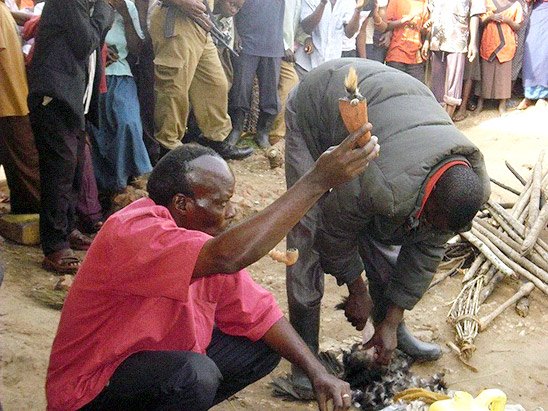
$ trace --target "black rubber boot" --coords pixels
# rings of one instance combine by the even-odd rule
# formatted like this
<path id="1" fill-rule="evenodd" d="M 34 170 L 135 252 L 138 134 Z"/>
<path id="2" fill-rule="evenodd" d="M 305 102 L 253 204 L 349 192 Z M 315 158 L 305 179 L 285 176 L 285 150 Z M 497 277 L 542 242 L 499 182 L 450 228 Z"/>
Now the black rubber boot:
<path id="1" fill-rule="evenodd" d="M 236 110 L 231 118 L 232 122 L 232 130 L 228 136 L 225 140 L 226 144 L 235 145 L 240 141 L 243 129 L 243 126 L 245 118 L 245 112 L 242 110 Z"/>
<path id="2" fill-rule="evenodd" d="M 269 135 L 271 126 L 276 116 L 264 112 L 260 112 L 257 124 L 256 132 L 254 140 L 260 148 L 265 149 L 270 147 Z"/>
<path id="3" fill-rule="evenodd" d="M 228 144 L 226 141 L 216 141 L 210 140 L 202 136 L 199 137 L 194 140 L 200 144 L 211 148 L 217 152 L 222 158 L 226 160 L 230 159 L 235 160 L 239 160 L 243 159 L 247 157 L 253 153 L 253 149 L 250 147 L 239 147 Z"/>
<path id="4" fill-rule="evenodd" d="M 292 325 L 316 357 L 318 355 L 319 343 L 320 311 L 321 307 L 320 306 L 308 309 L 290 309 L 290 321 Z M 291 380 L 293 388 L 302 400 L 311 400 L 315 399 L 314 391 L 311 383 L 304 371 L 300 368 L 292 364 L 291 367 Z"/>
<path id="5" fill-rule="evenodd" d="M 398 343 L 397 348 L 411 357 L 415 362 L 424 362 L 437 360 L 441 357 L 442 351 L 440 346 L 436 344 L 424 342 L 418 339 L 411 334 L 405 325 L 403 321 L 398 325 L 397 334 Z"/>

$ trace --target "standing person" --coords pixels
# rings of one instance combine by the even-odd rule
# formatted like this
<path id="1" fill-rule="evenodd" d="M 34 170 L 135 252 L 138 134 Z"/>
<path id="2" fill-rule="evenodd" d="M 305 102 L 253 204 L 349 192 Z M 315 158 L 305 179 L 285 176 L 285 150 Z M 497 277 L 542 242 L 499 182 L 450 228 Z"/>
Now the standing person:
<path id="1" fill-rule="evenodd" d="M 529 27 L 526 37 L 524 51 L 522 75 L 525 97 L 519 105 L 518 109 L 524 109 L 528 107 L 536 100 L 539 107 L 548 107 L 548 37 L 546 34 L 548 31 L 548 0 L 537 0 L 533 6 L 530 18 Z"/>
<path id="2" fill-rule="evenodd" d="M 44 254 L 43 267 L 61 272 L 76 272 L 81 263 L 70 248 L 86 248 L 90 245 L 74 227 L 74 216 L 78 193 L 81 186 L 86 142 L 85 130 L 85 115 L 90 112 L 90 120 L 95 118 L 97 106 L 97 92 L 101 76 L 100 50 L 102 41 L 112 21 L 114 9 L 104 0 L 98 0 L 94 3 L 84 0 L 48 0 L 44 7 L 29 72 L 29 98 L 30 118 L 39 155 L 41 196 L 40 219 L 40 237 Z"/>
<path id="3" fill-rule="evenodd" d="M 388 45 L 390 41 L 391 32 L 386 32 L 387 25 L 386 18 L 386 11 L 389 1 L 387 0 L 371 0 L 364 6 L 366 10 L 373 7 L 364 23 L 362 23 L 357 39 L 358 49 L 358 56 L 384 63 Z"/>
<path id="4" fill-rule="evenodd" d="M 128 0 L 109 0 L 116 10 L 112 27 L 107 33 L 105 41 L 111 53 L 115 53 L 115 60 L 108 60 L 106 70 L 107 92 L 100 95 L 100 105 L 98 127 L 90 126 L 90 134 L 93 140 L 92 148 L 93 160 L 97 182 L 100 191 L 111 194 L 120 192 L 126 187 L 129 178 L 134 178 L 151 171 L 152 167 L 143 140 L 143 129 L 141 119 L 136 85 L 127 58 L 129 52 L 138 56 L 140 51 L 144 44 L 144 36 L 140 26 L 138 13 L 134 3 Z"/>
<path id="5" fill-rule="evenodd" d="M 4 167 L 10 192 L 11 213 L 15 214 L 38 213 L 40 201 L 40 188 L 38 154 L 36 149 L 28 115 L 29 111 L 27 103 L 28 88 L 23 55 L 21 49 L 21 42 L 17 32 L 16 23 L 4 2 L 0 0 L 0 162 Z"/>
<path id="6" fill-rule="evenodd" d="M 235 27 L 241 42 L 241 49 L 240 56 L 233 59 L 234 77 L 229 96 L 233 128 L 227 140 L 229 144 L 236 144 L 240 139 L 244 124 L 245 117 L 251 107 L 251 97 L 254 79 L 257 75 L 259 87 L 259 115 L 254 140 L 260 148 L 268 148 L 270 127 L 279 111 L 278 90 L 281 60 L 284 55 L 283 27 L 284 23 L 284 0 L 246 0 L 241 8 L 234 18 Z"/>
<path id="7" fill-rule="evenodd" d="M 307 44 L 296 51 L 296 63 L 306 72 L 329 60 L 340 58 L 342 54 L 342 43 L 343 35 L 350 39 L 358 29 L 361 5 L 356 4 L 356 0 L 303 0 L 301 11 L 301 26 L 306 34 L 312 36 L 306 41 L 311 43 L 312 48 L 307 50 Z"/>
<path id="8" fill-rule="evenodd" d="M 356 179 L 332 190 L 296 224 L 287 237 L 287 247 L 300 250 L 297 264 L 287 267 L 287 291 L 290 322 L 314 353 L 318 353 L 321 299 L 324 291 L 324 272 L 334 275 L 339 285 L 347 285 L 350 294 L 345 306 L 345 317 L 359 330 L 363 330 L 371 313 L 376 333 L 369 344 L 376 346 L 380 362 L 386 364 L 396 346 L 416 360 L 436 360 L 441 354 L 440 346 L 420 341 L 412 336 L 402 321 L 404 310 L 411 310 L 424 294 L 444 253 L 444 245 L 449 238 L 469 224 L 481 205 L 489 196 L 490 184 L 481 152 L 457 129 L 424 84 L 395 69 L 364 59 L 348 61 L 341 59 L 324 64 L 309 74 L 292 94 L 287 106 L 286 177 L 288 187 L 292 187 L 300 176 L 306 173 L 320 154 L 338 142 L 345 128 L 339 113 L 339 98 L 344 95 L 344 78 L 352 65 L 356 69 L 361 93 L 367 98 L 369 119 L 380 142 L 381 154 Z M 311 391 L 310 384 L 302 370 L 292 367 L 292 386 L 299 392 Z M 365 270 L 369 283 L 369 291 L 361 275 Z"/>
<path id="9" fill-rule="evenodd" d="M 273 123 L 270 132 L 270 142 L 274 143 L 280 139 L 285 137 L 286 130 L 284 113 L 287 99 L 290 91 L 298 84 L 299 78 L 295 68 L 295 48 L 296 36 L 300 22 L 301 0 L 285 0 L 285 7 L 283 29 L 283 42 L 285 51 L 282 60 L 280 68 L 280 76 L 278 88 L 278 96 L 280 104 L 280 110 Z"/>
<path id="10" fill-rule="evenodd" d="M 500 115 L 506 114 L 506 100 L 511 97 L 512 85 L 512 60 L 515 54 L 517 44 L 516 33 L 523 19 L 523 10 L 518 0 L 486 0 L 487 12 L 480 17 L 484 26 L 480 49 L 481 63 L 481 87 L 477 109 L 478 114 L 482 111 L 484 99 L 494 99 L 499 100 L 498 110 Z"/>
<path id="11" fill-rule="evenodd" d="M 431 53 L 432 69 L 430 83 L 431 90 L 440 104 L 445 107 L 448 114 L 452 117 L 457 106 L 461 104 L 462 88 L 466 57 L 471 62 L 477 57 L 478 51 L 477 44 L 479 21 L 479 15 L 485 13 L 485 0 L 457 0 L 449 2 L 442 0 L 429 0 L 428 6 L 430 14 L 430 20 L 427 25 L 431 37 L 425 41 L 422 50 L 423 58 L 427 58 L 428 49 Z"/>
<path id="12" fill-rule="evenodd" d="M 173 150 L 160 160 L 151 174 L 147 187 L 150 197 L 138 200 L 110 217 L 98 234 L 66 298 L 51 353 L 46 382 L 46 393 L 49 411 L 100 410 L 207 410 L 272 371 L 282 356 L 303 368 L 312 381 L 320 410 L 327 411 L 327 401 L 332 399 L 335 410 L 348 410 L 351 404 L 350 385 L 329 374 L 287 322 L 272 295 L 254 282 L 245 269 L 278 243 L 305 212 L 331 187 L 349 180 L 362 171 L 378 153 L 379 147 L 374 139 L 364 147 L 358 145 L 358 138 L 370 128 L 368 124 L 351 135 L 340 145 L 322 156 L 310 172 L 270 206 L 239 224 L 227 229 L 227 221 L 233 213 L 230 200 L 234 192 L 234 175 L 225 161 L 211 149 L 194 144 L 187 144 Z"/>
<path id="13" fill-rule="evenodd" d="M 233 146 L 225 141 L 232 128 L 231 120 L 228 114 L 228 82 L 219 58 L 217 49 L 209 33 L 212 23 L 207 12 L 212 10 L 214 6 L 213 0 L 208 0 L 207 4 L 197 0 L 168 0 L 155 7 L 150 24 L 150 33 L 154 47 L 155 80 L 154 84 L 155 100 L 155 137 L 161 145 L 162 155 L 181 145 L 185 134 L 191 105 L 199 128 L 203 134 L 195 141 L 212 148 L 226 159 L 242 159 L 252 154 L 253 149 Z"/>
<path id="14" fill-rule="evenodd" d="M 424 62 L 421 53 L 422 44 L 421 35 L 422 29 L 428 18 L 427 0 L 391 0 L 388 5 L 386 16 L 388 22 L 387 26 L 387 30 L 392 32 L 390 43 L 385 59 L 386 63 L 390 66 L 400 70 L 412 76 L 422 82 L 424 82 Z"/>

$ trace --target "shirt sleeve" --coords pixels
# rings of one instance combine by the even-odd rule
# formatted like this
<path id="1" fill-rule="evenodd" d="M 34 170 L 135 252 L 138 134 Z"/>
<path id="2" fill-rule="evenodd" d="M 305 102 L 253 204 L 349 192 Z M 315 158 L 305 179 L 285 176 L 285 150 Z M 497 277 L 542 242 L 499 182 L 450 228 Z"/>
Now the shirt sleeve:
<path id="1" fill-rule="evenodd" d="M 366 216 L 357 214 L 360 189 L 358 179 L 350 181 L 335 188 L 321 203 L 322 224 L 318 231 L 315 245 L 319 253 L 322 269 L 336 278 L 338 285 L 351 284 L 363 272 L 364 266 L 360 256 L 358 247 L 360 231 L 365 228 L 370 219 Z"/>
<path id="2" fill-rule="evenodd" d="M 345 2 L 344 7 L 344 11 L 342 17 L 342 21 L 344 25 L 348 24 L 350 21 L 353 15 L 356 5 L 355 0 L 344 0 Z"/>
<path id="3" fill-rule="evenodd" d="M 392 21 L 396 20 L 400 18 L 398 14 L 398 9 L 397 5 L 400 3 L 396 1 L 391 1 L 388 5 L 386 12 L 386 17 L 387 21 Z"/>
<path id="4" fill-rule="evenodd" d="M 484 0 L 471 0 L 470 11 L 470 16 L 480 15 L 481 14 L 486 12 L 486 1 Z"/>
<path id="5" fill-rule="evenodd" d="M 238 273 L 227 277 L 224 283 L 223 290 L 218 301 L 215 316 L 215 322 L 219 329 L 223 332 L 230 335 L 246 337 L 253 341 L 259 340 L 283 315 L 272 294 L 254 282 L 246 271 L 243 270 Z"/>
<path id="6" fill-rule="evenodd" d="M 136 7 L 132 1 L 126 0 L 126 4 L 128 8 L 128 11 L 133 23 L 133 25 L 138 36 L 142 39 L 144 39 L 144 35 L 140 24 L 139 18 L 138 11 Z"/>
<path id="7" fill-rule="evenodd" d="M 301 9 L 300 18 L 301 21 L 305 19 L 307 17 L 312 14 L 317 6 L 318 2 L 317 1 L 309 0 L 303 0 Z"/>
<path id="8" fill-rule="evenodd" d="M 401 248 L 396 264 L 393 275 L 385 291 L 385 298 L 391 301 L 398 306 L 407 310 L 411 310 L 420 299 L 426 291 L 432 279 L 443 256 L 445 249 L 445 245 L 447 238 L 445 237 L 436 239 L 440 241 L 428 242 L 420 242 L 408 244 L 404 244 Z"/>

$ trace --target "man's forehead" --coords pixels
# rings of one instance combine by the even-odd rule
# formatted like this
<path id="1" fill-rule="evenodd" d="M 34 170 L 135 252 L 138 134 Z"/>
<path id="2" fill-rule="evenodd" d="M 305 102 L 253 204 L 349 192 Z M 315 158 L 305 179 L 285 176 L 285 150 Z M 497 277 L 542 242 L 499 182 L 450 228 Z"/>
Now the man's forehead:
<path id="1" fill-rule="evenodd" d="M 212 179 L 234 181 L 234 175 L 225 160 L 219 157 L 210 155 L 203 155 L 193 160 L 188 163 L 189 168 L 190 178 L 194 183 L 202 183 Z"/>

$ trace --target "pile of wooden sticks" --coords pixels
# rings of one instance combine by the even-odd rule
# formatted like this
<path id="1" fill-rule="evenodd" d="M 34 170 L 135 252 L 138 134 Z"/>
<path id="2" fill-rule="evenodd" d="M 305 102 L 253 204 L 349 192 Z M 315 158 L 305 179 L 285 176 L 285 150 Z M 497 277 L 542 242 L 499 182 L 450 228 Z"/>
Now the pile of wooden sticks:
<path id="1" fill-rule="evenodd" d="M 511 208 L 507 209 L 491 199 L 486 203 L 483 212 L 474 219 L 471 231 L 459 235 L 477 250 L 477 255 L 463 277 L 463 288 L 451 307 L 448 316 L 456 331 L 456 350 L 463 361 L 468 360 L 475 350 L 474 340 L 478 333 L 488 327 L 490 323 L 508 307 L 517 303 L 516 309 L 521 316 L 528 315 L 528 296 L 536 287 L 548 296 L 548 244 L 540 238 L 548 222 L 548 170 L 543 170 L 544 151 L 541 153 L 531 175 L 527 180 L 520 176 L 510 164 L 505 163 L 523 186 L 522 190 L 510 190 L 519 196 Z M 493 292 L 501 281 L 506 278 L 519 280 L 519 288 L 513 296 L 489 314 L 479 318 L 478 312 L 481 305 Z M 461 266 L 464 260 L 461 256 L 456 256 L 452 259 Z M 495 181 L 496 184 L 507 187 Z"/>

